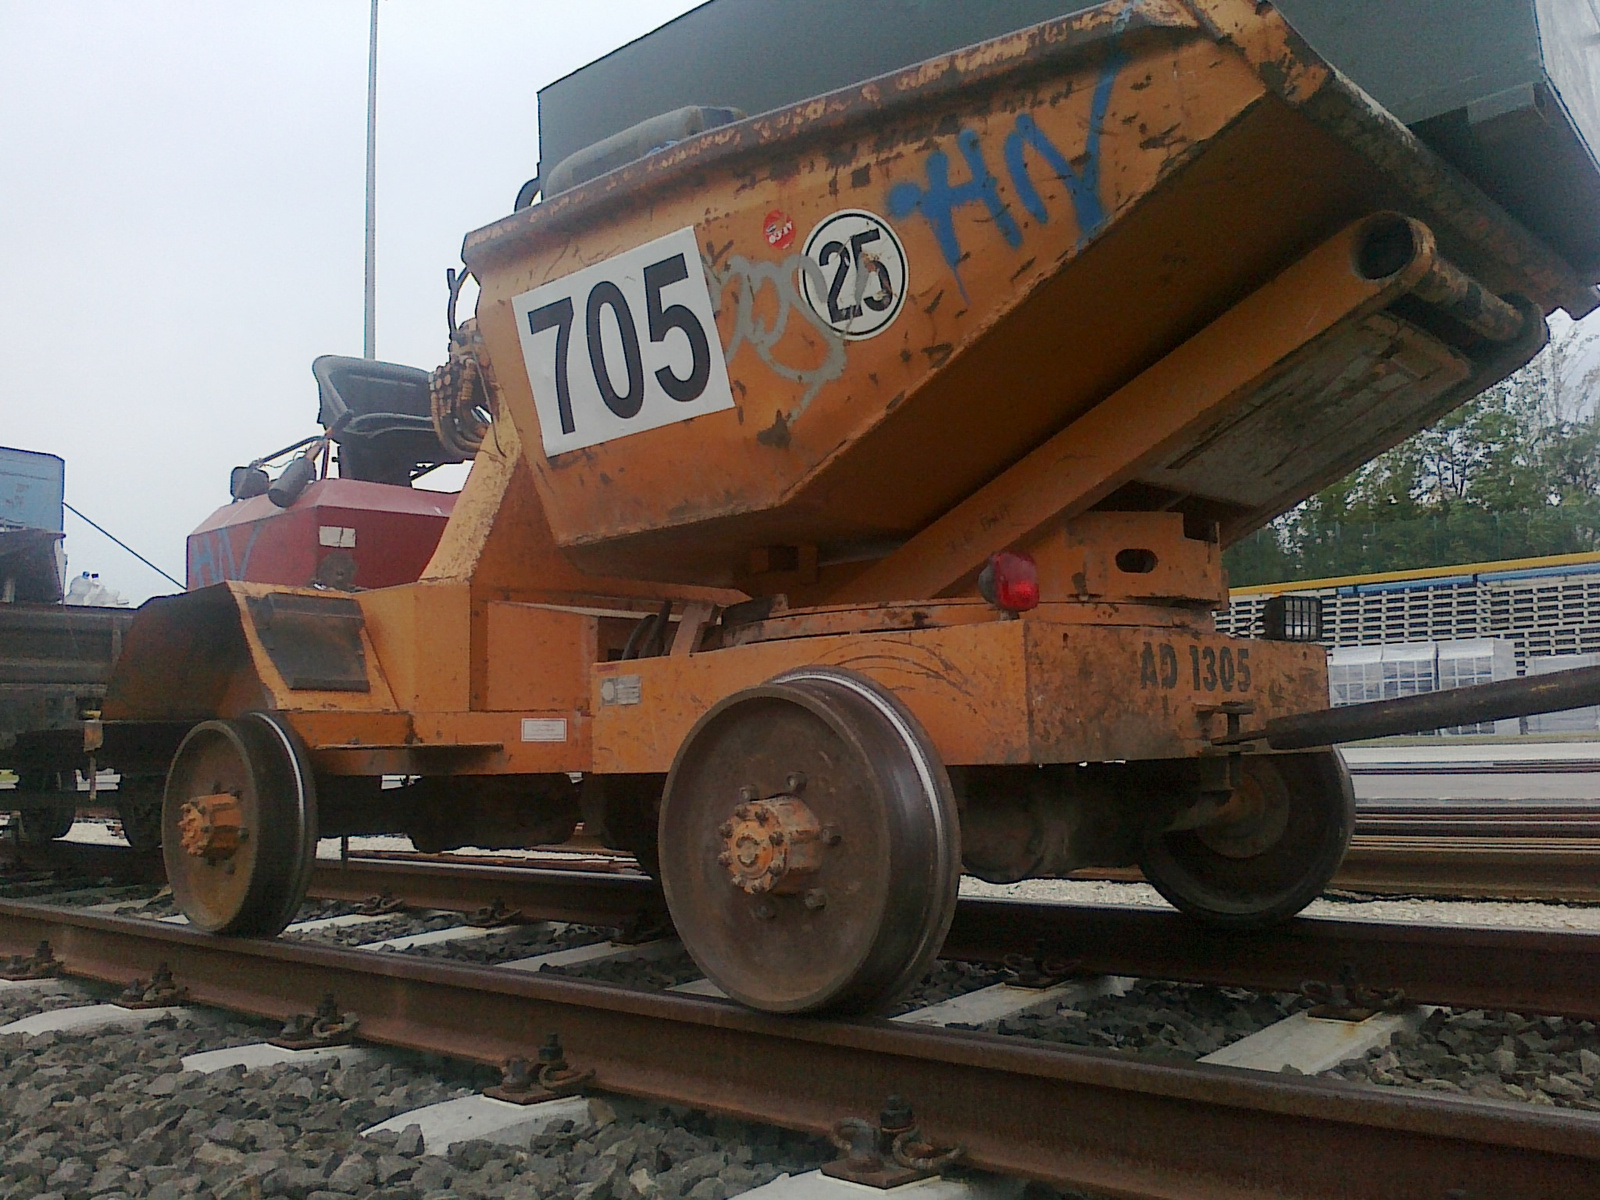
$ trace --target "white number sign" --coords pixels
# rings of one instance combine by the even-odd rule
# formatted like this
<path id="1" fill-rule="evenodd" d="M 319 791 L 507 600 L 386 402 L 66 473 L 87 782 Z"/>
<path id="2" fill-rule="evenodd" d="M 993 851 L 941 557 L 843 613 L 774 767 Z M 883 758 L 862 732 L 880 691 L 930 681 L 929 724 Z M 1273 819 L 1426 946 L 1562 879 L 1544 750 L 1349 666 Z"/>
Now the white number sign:
<path id="1" fill-rule="evenodd" d="M 896 319 L 903 306 L 908 286 L 908 265 L 905 250 L 892 226 L 883 218 L 867 210 L 852 209 L 833 213 L 817 225 L 804 244 L 803 254 L 820 268 L 820 273 L 800 272 L 802 294 L 813 311 L 837 333 L 848 340 L 865 340 L 885 331 Z"/>
<path id="2" fill-rule="evenodd" d="M 547 457 L 735 406 L 693 227 L 688 227 L 517 296 L 513 304 Z"/>

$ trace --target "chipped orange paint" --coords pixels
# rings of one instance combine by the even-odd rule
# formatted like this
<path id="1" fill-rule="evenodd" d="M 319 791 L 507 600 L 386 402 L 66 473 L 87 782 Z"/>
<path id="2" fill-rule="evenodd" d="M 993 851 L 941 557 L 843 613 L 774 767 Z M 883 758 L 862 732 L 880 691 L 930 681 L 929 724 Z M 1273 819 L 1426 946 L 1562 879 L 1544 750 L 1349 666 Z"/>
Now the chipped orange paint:
<path id="1" fill-rule="evenodd" d="M 1096 626 L 1029 618 L 923 630 L 815 637 L 753 644 L 728 652 L 597 665 L 593 691 L 594 769 L 599 772 L 665 772 L 693 723 L 719 699 L 798 666 L 828 666 L 858 671 L 894 692 L 922 722 L 946 763 L 955 765 L 1090 761 L 1180 757 L 1198 754 L 1221 728 L 1198 710 L 1231 700 L 1254 704 L 1252 720 L 1323 707 L 1326 701 L 1325 657 L 1321 647 L 1244 641 L 1219 635 L 1201 626 Z"/>

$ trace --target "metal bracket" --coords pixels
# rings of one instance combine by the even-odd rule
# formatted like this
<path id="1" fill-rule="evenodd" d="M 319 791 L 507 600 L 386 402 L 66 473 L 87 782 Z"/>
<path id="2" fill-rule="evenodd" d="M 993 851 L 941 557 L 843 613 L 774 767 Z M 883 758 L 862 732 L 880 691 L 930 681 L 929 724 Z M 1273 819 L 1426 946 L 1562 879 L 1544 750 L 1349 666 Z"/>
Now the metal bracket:
<path id="1" fill-rule="evenodd" d="M 278 1036 L 270 1040 L 269 1044 L 288 1050 L 300 1050 L 322 1048 L 350 1044 L 360 1020 L 354 1013 L 341 1013 L 331 992 L 325 994 L 315 1013 L 291 1015 Z"/>
<path id="2" fill-rule="evenodd" d="M 581 1094 L 583 1088 L 595 1078 L 595 1071 L 574 1069 L 567 1061 L 557 1033 L 551 1033 L 539 1050 L 536 1065 L 523 1058 L 512 1058 L 503 1063 L 501 1084 L 483 1091 L 489 1097 L 520 1105 L 528 1105 Z"/>
<path id="3" fill-rule="evenodd" d="M 396 914 L 406 911 L 407 907 L 406 903 L 391 892 L 385 892 L 361 901 L 353 908 L 354 915 L 381 916 Z"/>
<path id="4" fill-rule="evenodd" d="M 0 967 L 0 980 L 11 981 L 30 981 L 57 977 L 62 974 L 63 964 L 54 957 L 52 947 L 48 941 L 41 941 L 32 956 L 10 955 Z"/>
<path id="5" fill-rule="evenodd" d="M 841 1158 L 822 1166 L 822 1172 L 831 1177 L 885 1190 L 932 1177 L 956 1162 L 965 1152 L 960 1146 L 942 1150 L 923 1140 L 909 1104 L 898 1095 L 889 1095 L 876 1123 L 850 1116 L 834 1123 L 829 1138 L 841 1152 Z"/>
<path id="6" fill-rule="evenodd" d="M 1353 964 L 1347 963 L 1341 967 L 1339 983 L 1334 984 L 1313 980 L 1303 982 L 1298 989 L 1302 995 L 1316 1002 L 1307 1015 L 1317 1018 L 1359 1023 L 1381 1012 L 1392 1012 L 1407 1006 L 1407 1000 L 1402 989 L 1377 990 L 1367 987 L 1360 982 Z"/>
<path id="7" fill-rule="evenodd" d="M 669 921 L 665 921 L 658 914 L 636 913 L 628 916 L 618 924 L 609 940 L 618 945 L 640 945 L 672 936 L 674 932 Z"/>
<path id="8" fill-rule="evenodd" d="M 463 918 L 465 924 L 478 928 L 498 928 L 521 924 L 526 920 L 520 910 L 508 908 L 501 897 L 496 897 L 490 903 L 471 912 Z"/>
<path id="9" fill-rule="evenodd" d="M 1006 983 L 1011 986 L 1030 989 L 1045 989 L 1060 983 L 1080 972 L 1082 965 L 1082 959 L 1067 959 L 1048 956 L 1042 942 L 1036 945 L 1033 955 L 1016 954 L 1006 955 L 1001 962 L 1007 974 Z"/>
<path id="10" fill-rule="evenodd" d="M 121 1007 L 131 1009 L 147 1009 L 188 1004 L 190 997 L 188 989 L 177 984 L 167 963 L 160 962 L 150 978 L 135 977 L 118 997 L 117 1004 Z"/>

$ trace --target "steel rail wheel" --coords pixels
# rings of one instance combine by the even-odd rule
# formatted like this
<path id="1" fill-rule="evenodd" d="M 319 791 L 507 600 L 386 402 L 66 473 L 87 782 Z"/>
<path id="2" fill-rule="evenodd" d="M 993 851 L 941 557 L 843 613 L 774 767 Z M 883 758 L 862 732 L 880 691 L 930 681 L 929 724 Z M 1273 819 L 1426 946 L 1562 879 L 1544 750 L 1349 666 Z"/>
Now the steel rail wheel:
<path id="1" fill-rule="evenodd" d="M 63 804 L 25 809 L 14 813 L 12 819 L 18 841 L 26 846 L 42 846 L 66 836 L 75 824 L 77 794 L 75 788 L 76 779 L 73 772 L 26 771 L 19 774 L 17 785 L 19 791 L 39 793 L 61 793 L 66 800 Z"/>
<path id="2" fill-rule="evenodd" d="M 1237 806 L 1242 814 L 1230 823 L 1155 835 L 1147 843 L 1139 865 L 1147 879 L 1174 907 L 1210 925 L 1238 929 L 1262 928 L 1291 917 L 1320 895 L 1342 861 L 1354 828 L 1355 804 L 1350 777 L 1341 757 L 1334 750 L 1303 753 L 1250 755 L 1243 758 L 1243 779 L 1229 807 Z"/>
<path id="3" fill-rule="evenodd" d="M 236 720 L 209 720 L 194 727 L 180 745 L 169 772 L 162 807 L 162 853 L 177 905 L 193 925 L 207 932 L 272 936 L 282 931 L 302 904 L 314 863 L 317 832 L 316 797 L 312 774 L 295 734 L 274 715 L 254 712 Z"/>
<path id="4" fill-rule="evenodd" d="M 929 970 L 953 918 L 959 877 L 959 833 L 954 799 L 944 767 L 914 717 L 877 684 L 851 672 L 807 667 L 725 698 L 699 720 L 681 746 L 666 783 L 659 821 L 660 878 L 678 934 L 705 975 L 731 997 L 753 1008 L 777 1012 L 865 1012 L 888 1005 Z"/>
<path id="5" fill-rule="evenodd" d="M 132 776 L 124 774 L 118 786 L 116 797 L 116 808 L 126 841 L 134 851 L 149 852 L 159 849 L 162 843 L 162 817 L 164 780 L 158 776 Z"/>

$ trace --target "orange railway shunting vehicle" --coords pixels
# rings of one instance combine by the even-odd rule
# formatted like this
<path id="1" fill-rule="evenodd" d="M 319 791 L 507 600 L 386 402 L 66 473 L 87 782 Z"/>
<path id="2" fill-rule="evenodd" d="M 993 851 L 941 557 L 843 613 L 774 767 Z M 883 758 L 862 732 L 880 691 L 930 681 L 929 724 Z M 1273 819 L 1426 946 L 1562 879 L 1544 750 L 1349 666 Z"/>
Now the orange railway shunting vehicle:
<path id="1" fill-rule="evenodd" d="M 1227 599 L 1221 549 L 1507 375 L 1546 344 L 1546 312 L 1591 310 L 1596 297 L 1573 268 L 1310 50 L 1276 11 L 1252 0 L 1148 0 L 1098 7 L 758 116 L 640 143 L 646 153 L 569 168 L 566 187 L 467 238 L 463 258 L 481 288 L 475 320 L 455 331 L 445 379 L 496 412 L 431 560 L 416 582 L 360 591 L 235 580 L 148 603 L 131 629 L 95 737 L 167 770 L 161 835 L 174 892 L 192 923 L 212 932 L 277 933 L 301 902 L 317 834 L 425 828 L 433 845 L 559 841 L 580 818 L 658 873 L 680 936 L 708 977 L 735 999 L 768 1011 L 867 1010 L 886 1003 L 927 969 L 949 927 L 961 870 L 1000 882 L 1135 861 L 1172 903 L 1203 921 L 1250 928 L 1291 916 L 1318 894 L 1341 860 L 1353 823 L 1349 778 L 1313 719 L 1328 701 L 1323 650 L 1312 642 L 1220 636 L 1210 614 Z"/>

